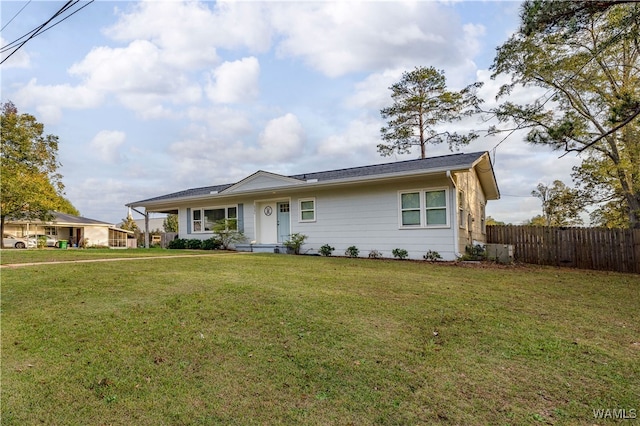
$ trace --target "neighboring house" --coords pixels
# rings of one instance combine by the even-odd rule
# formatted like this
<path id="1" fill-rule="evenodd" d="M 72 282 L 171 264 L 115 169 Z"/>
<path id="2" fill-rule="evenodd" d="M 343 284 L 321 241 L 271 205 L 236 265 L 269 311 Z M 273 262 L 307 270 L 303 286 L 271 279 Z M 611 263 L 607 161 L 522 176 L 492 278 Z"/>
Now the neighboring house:
<path id="1" fill-rule="evenodd" d="M 165 218 L 163 217 L 159 218 L 155 217 L 153 218 L 149 218 L 149 231 L 152 232 L 158 231 L 160 232 L 164 232 L 164 224 Z M 144 233 L 145 227 L 145 219 L 135 219 L 134 221 L 139 229 Z"/>
<path id="2" fill-rule="evenodd" d="M 335 247 L 334 254 L 341 255 L 349 246 L 356 246 L 365 258 L 373 249 L 390 258 L 395 247 L 407 250 L 410 258 L 421 259 L 428 250 L 437 251 L 445 259 L 452 260 L 464 252 L 465 246 L 485 239 L 485 209 L 487 201 L 499 199 L 499 192 L 490 158 L 485 151 L 320 172 L 285 176 L 263 171 L 259 171 L 235 183 L 190 189 L 126 204 L 134 209 L 144 207 L 146 215 L 152 212 L 179 214 L 179 238 L 207 239 L 213 236 L 213 224 L 220 219 L 237 219 L 237 228 L 245 234 L 248 243 L 235 245 L 237 250 L 266 251 L 276 252 L 284 249 L 283 244 L 293 232 L 309 236 L 302 249 L 302 253 L 316 253 L 324 243 Z"/>
<path id="3" fill-rule="evenodd" d="M 57 240 L 67 240 L 70 247 L 83 246 L 98 246 L 114 248 L 127 248 L 129 237 L 134 233 L 118 228 L 112 224 L 100 221 L 58 212 L 54 212 L 52 221 L 7 220 L 5 227 L 5 232 L 18 237 L 26 237 L 30 235 L 45 235 L 53 237 Z"/>

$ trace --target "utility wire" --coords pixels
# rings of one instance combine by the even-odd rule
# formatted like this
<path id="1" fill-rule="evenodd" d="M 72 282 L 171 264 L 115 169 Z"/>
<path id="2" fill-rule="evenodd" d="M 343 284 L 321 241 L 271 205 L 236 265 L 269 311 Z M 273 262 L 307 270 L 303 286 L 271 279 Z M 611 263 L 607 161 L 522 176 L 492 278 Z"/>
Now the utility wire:
<path id="1" fill-rule="evenodd" d="M 1 28 L 0 27 L 0 31 L 2 31 L 19 15 L 29 4 L 33 0 L 28 0 L 24 6 Z"/>
<path id="2" fill-rule="evenodd" d="M 0 52 L 4 52 L 8 50 L 21 40 L 28 36 L 28 38 L 21 43 L 6 57 L 0 62 L 0 64 L 4 63 L 8 59 L 30 40 L 52 28 L 75 14 L 93 2 L 94 0 L 89 1 L 89 2 L 51 25 L 47 26 L 50 23 L 55 19 L 69 10 L 81 0 L 70 0 L 50 18 L 43 24 L 27 33 L 19 38 L 4 46 L 0 50 Z"/>

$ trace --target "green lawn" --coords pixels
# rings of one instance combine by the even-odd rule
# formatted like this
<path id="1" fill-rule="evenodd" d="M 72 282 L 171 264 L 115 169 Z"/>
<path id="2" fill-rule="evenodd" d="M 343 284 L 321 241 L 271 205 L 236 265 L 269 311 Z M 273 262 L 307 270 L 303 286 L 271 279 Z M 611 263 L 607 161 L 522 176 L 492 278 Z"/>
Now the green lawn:
<path id="1" fill-rule="evenodd" d="M 258 254 L 222 255 L 208 257 L 145 259 L 121 262 L 44 265 L 1 269 L 2 289 L 2 425 L 54 424 L 58 425 L 301 424 L 319 425 L 420 424 L 502 425 L 539 424 L 606 424 L 612 421 L 594 419 L 593 409 L 640 410 L 640 276 L 534 267 L 480 268 L 414 262 Z"/>

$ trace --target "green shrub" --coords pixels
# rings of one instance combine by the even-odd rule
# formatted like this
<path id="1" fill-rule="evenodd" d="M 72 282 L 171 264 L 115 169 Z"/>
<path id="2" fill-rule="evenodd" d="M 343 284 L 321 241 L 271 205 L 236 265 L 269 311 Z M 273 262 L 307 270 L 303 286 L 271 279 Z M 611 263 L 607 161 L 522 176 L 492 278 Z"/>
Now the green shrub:
<path id="1" fill-rule="evenodd" d="M 426 254 L 423 257 L 425 260 L 434 262 L 442 259 L 442 256 L 436 251 L 428 250 Z"/>
<path id="2" fill-rule="evenodd" d="M 345 251 L 345 255 L 349 257 L 358 257 L 359 253 L 359 249 L 355 246 L 349 246 Z"/>
<path id="3" fill-rule="evenodd" d="M 319 250 L 319 253 L 323 256 L 327 256 L 325 257 L 331 256 L 332 252 L 336 249 L 328 244 L 324 244 L 326 245 L 321 246 Z"/>
<path id="4" fill-rule="evenodd" d="M 374 259 L 382 258 L 382 253 L 379 251 L 374 249 L 369 252 L 368 257 Z"/>
<path id="5" fill-rule="evenodd" d="M 237 229 L 237 219 L 223 219 L 218 221 L 214 225 L 213 230 L 215 234 L 215 238 L 219 241 L 221 247 L 226 250 L 228 249 L 230 245 L 237 243 L 244 242 L 246 238 L 245 238 L 244 234 Z"/>
<path id="6" fill-rule="evenodd" d="M 191 249 L 201 249 L 202 247 L 202 240 L 196 239 L 188 239 L 190 240 L 186 240 L 186 247 L 184 248 Z"/>
<path id="7" fill-rule="evenodd" d="M 186 247 L 186 241 L 188 240 L 182 239 L 175 239 L 171 241 L 170 241 L 167 246 L 168 249 L 185 249 Z"/>
<path id="8" fill-rule="evenodd" d="M 481 261 L 486 260 L 486 252 L 484 246 L 477 244 L 479 245 L 469 245 L 465 247 L 465 254 L 461 258 L 461 260 L 466 261 Z"/>
<path id="9" fill-rule="evenodd" d="M 392 250 L 392 252 L 393 256 L 401 260 L 403 260 L 407 258 L 408 256 L 408 251 L 404 249 L 396 248 Z"/>
<path id="10" fill-rule="evenodd" d="M 296 255 L 300 254 L 301 248 L 308 236 L 298 233 L 294 233 L 290 235 L 288 240 L 283 243 L 286 248 L 291 252 Z"/>
<path id="11" fill-rule="evenodd" d="M 203 241 L 202 240 L 201 249 L 206 250 L 215 250 L 220 249 L 223 245 L 221 241 L 217 238 L 216 237 L 212 237 L 208 239 Z"/>

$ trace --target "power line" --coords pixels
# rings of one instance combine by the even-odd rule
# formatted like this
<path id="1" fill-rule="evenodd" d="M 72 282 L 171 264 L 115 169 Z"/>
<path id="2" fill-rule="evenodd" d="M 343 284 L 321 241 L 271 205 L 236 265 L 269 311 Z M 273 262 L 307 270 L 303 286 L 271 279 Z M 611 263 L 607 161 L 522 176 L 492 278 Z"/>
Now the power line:
<path id="1" fill-rule="evenodd" d="M 26 4 L 1 28 L 0 27 L 0 31 L 3 31 L 19 14 L 30 4 L 32 0 L 28 0 Z"/>
<path id="2" fill-rule="evenodd" d="M 32 30 L 15 40 L 0 48 L 0 54 L 8 50 L 9 50 L 21 40 L 28 36 L 26 40 L 22 41 L 18 46 L 14 48 L 12 52 L 0 62 L 1 65 L 21 48 L 30 40 L 59 24 L 95 1 L 92 0 L 78 9 L 67 15 L 53 24 L 49 25 L 52 21 L 69 10 L 78 3 L 81 1 L 79 0 L 69 0 L 66 4 L 59 9 L 56 13 L 43 24 Z"/>

